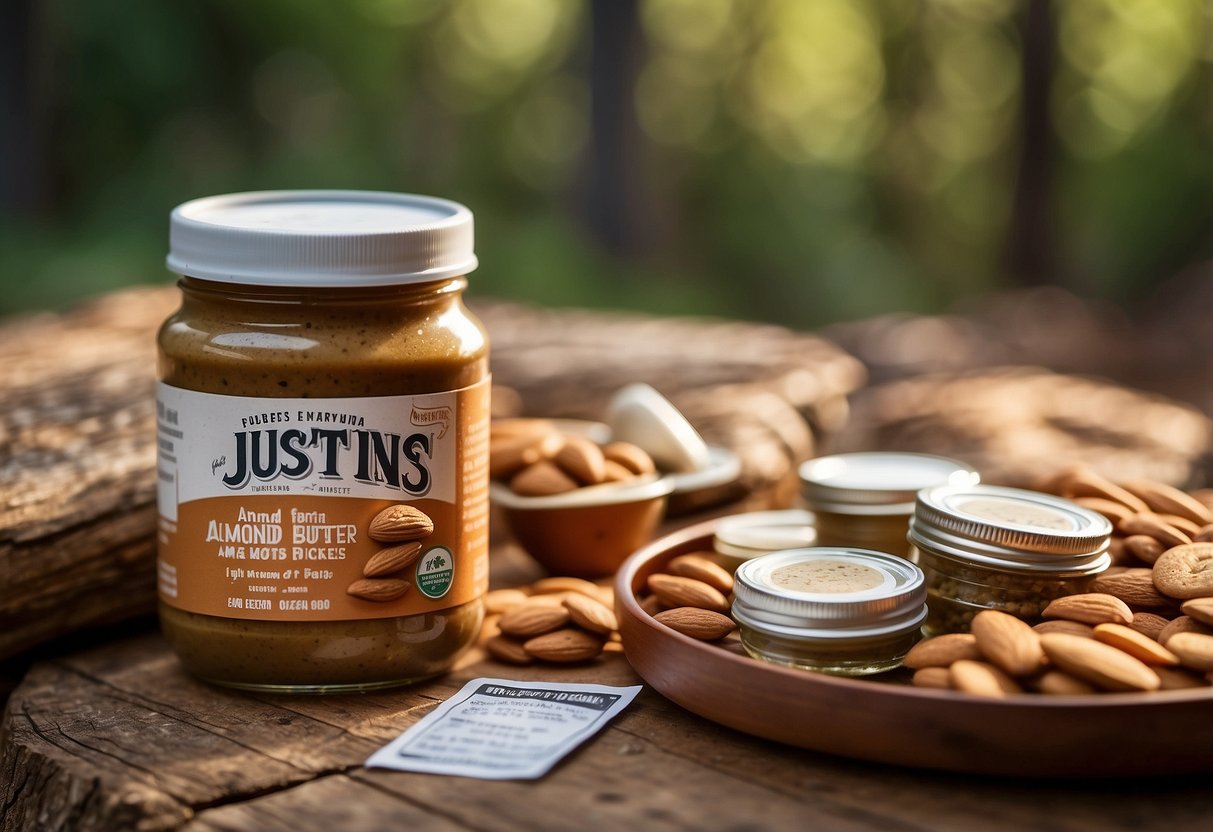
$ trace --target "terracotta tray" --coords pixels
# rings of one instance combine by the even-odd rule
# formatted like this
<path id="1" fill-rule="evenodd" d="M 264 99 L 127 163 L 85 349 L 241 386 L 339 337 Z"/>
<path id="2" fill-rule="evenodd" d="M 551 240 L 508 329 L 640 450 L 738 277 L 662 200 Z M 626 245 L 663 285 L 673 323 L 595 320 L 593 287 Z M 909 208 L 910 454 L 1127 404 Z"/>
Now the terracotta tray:
<path id="1" fill-rule="evenodd" d="M 648 576 L 678 554 L 711 548 L 713 521 L 664 537 L 634 554 L 619 571 L 616 586 L 624 648 L 629 661 L 646 682 L 675 703 L 707 719 L 753 735 L 809 749 L 878 762 L 959 772 L 1032 777 L 1105 777 L 1213 771 L 1213 688 L 1159 692 L 1069 696 L 1026 695 L 1000 700 L 907 686 L 904 674 L 893 679 L 849 679 L 779 667 L 684 636 L 662 626 L 641 610 L 635 596 Z"/>

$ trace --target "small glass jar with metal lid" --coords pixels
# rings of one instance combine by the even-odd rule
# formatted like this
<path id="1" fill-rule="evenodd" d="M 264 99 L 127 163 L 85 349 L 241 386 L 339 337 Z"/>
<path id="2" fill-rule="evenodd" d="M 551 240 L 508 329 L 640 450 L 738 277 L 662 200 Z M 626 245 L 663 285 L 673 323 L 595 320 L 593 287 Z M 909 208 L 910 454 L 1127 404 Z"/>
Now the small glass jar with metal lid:
<path id="1" fill-rule="evenodd" d="M 881 552 L 843 547 L 820 547 L 782 551 L 746 561 L 736 570 L 732 613 L 739 626 L 741 641 L 747 652 L 757 659 L 792 667 L 849 676 L 873 674 L 896 668 L 921 636 L 921 626 L 927 614 L 924 575 L 915 565 L 900 557 Z"/>
<path id="2" fill-rule="evenodd" d="M 856 546 L 910 557 L 910 549 L 906 536 L 916 494 L 920 489 L 946 485 L 962 486 L 977 484 L 981 478 L 974 469 L 962 462 L 949 458 L 924 454 L 895 452 L 865 452 L 833 455 L 806 461 L 799 468 L 803 496 L 816 517 L 817 546 Z"/>
<path id="3" fill-rule="evenodd" d="M 816 540 L 813 513 L 798 509 L 752 512 L 723 517 L 717 523 L 713 543 L 713 548 L 721 565 L 731 572 L 748 560 L 777 551 L 812 546 Z"/>
<path id="4" fill-rule="evenodd" d="M 1054 495 L 1012 488 L 977 485 L 966 487 L 940 487 L 919 492 L 909 536 L 926 577 L 929 609 L 926 630 L 929 635 L 968 631 L 972 618 L 983 609 L 997 609 L 1035 624 L 1050 601 L 1063 596 L 1084 592 L 1090 579 L 1105 570 L 1110 562 L 1108 550 L 1112 527 L 1105 517 Z"/>

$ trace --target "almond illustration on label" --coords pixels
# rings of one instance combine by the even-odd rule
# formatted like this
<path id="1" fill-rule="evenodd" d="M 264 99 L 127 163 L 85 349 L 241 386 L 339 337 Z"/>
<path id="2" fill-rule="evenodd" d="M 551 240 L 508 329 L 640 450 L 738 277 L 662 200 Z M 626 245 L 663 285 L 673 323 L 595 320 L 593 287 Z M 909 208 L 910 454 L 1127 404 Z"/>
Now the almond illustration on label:
<path id="1" fill-rule="evenodd" d="M 399 504 L 387 507 L 373 518 L 368 527 L 368 534 L 373 540 L 383 543 L 399 543 L 419 540 L 433 534 L 434 526 L 432 519 L 423 512 L 409 505 Z"/>
<path id="2" fill-rule="evenodd" d="M 423 544 L 419 541 L 412 541 L 398 545 L 384 548 L 372 556 L 364 566 L 363 571 L 364 576 L 368 578 L 378 578 L 402 571 L 415 562 L 421 554 Z"/>
<path id="3" fill-rule="evenodd" d="M 354 581 L 347 589 L 347 594 L 364 600 L 376 602 L 386 602 L 395 600 L 403 596 L 411 586 L 409 582 L 401 580 L 372 578 Z"/>

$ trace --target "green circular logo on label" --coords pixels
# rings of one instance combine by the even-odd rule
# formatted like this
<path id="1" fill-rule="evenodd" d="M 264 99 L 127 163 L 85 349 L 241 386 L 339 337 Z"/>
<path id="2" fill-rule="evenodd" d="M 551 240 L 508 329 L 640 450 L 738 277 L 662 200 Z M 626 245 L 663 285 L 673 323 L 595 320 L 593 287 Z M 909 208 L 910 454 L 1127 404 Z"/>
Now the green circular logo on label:
<path id="1" fill-rule="evenodd" d="M 444 547 L 433 547 L 424 553 L 418 564 L 416 572 L 417 589 L 426 596 L 435 599 L 443 597 L 450 589 L 453 582 L 454 566 L 454 559 L 450 550 Z"/>

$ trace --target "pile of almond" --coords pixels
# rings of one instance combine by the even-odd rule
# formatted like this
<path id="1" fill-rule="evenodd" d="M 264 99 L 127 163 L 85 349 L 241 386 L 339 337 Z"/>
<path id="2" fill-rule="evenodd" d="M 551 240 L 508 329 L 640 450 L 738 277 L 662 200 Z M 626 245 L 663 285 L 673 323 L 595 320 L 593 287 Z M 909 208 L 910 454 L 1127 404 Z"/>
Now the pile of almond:
<path id="1" fill-rule="evenodd" d="M 612 442 L 601 446 L 584 436 L 562 433 L 550 420 L 525 418 L 494 420 L 490 428 L 490 478 L 505 483 L 517 494 L 524 496 L 545 496 L 569 492 L 581 487 L 630 480 L 643 475 L 655 473 L 656 467 L 651 457 L 636 445 L 624 442 Z"/>
<path id="2" fill-rule="evenodd" d="M 667 572 L 650 574 L 646 581 L 647 593 L 639 599 L 641 608 L 651 615 L 661 624 L 683 634 L 702 641 L 715 641 L 726 637 L 737 628 L 729 614 L 734 580 L 731 574 L 711 559 L 710 554 L 689 553 L 675 557 L 667 565 Z"/>
<path id="3" fill-rule="evenodd" d="M 431 518 L 423 512 L 407 504 L 397 504 L 382 510 L 368 523 L 367 536 L 382 546 L 363 566 L 363 578 L 353 582 L 346 590 L 349 595 L 365 600 L 383 603 L 398 599 L 408 591 L 411 584 L 403 578 L 404 572 L 420 557 L 424 542 L 434 531 L 434 524 Z"/>
<path id="4" fill-rule="evenodd" d="M 590 661 L 604 652 L 616 652 L 621 650 L 616 616 L 613 611 L 614 597 L 612 589 L 575 577 L 549 577 L 522 588 L 492 590 L 485 596 L 486 618 L 481 637 L 482 646 L 495 659 L 515 665 L 527 665 L 536 661 L 560 664 L 569 664 Z"/>
<path id="5" fill-rule="evenodd" d="M 1043 610 L 1044 622 L 1033 627 L 1005 613 L 987 610 L 974 617 L 970 633 L 943 635 L 920 642 L 906 657 L 905 665 L 914 670 L 913 684 L 992 696 L 1029 691 L 1057 694 L 1190 688 L 1213 684 L 1213 491 L 1188 493 L 1164 484 L 1146 481 L 1114 483 L 1085 468 L 1071 468 L 1037 486 L 1106 516 L 1113 525 L 1113 566 L 1091 581 L 1088 593 L 1056 599 Z"/>

